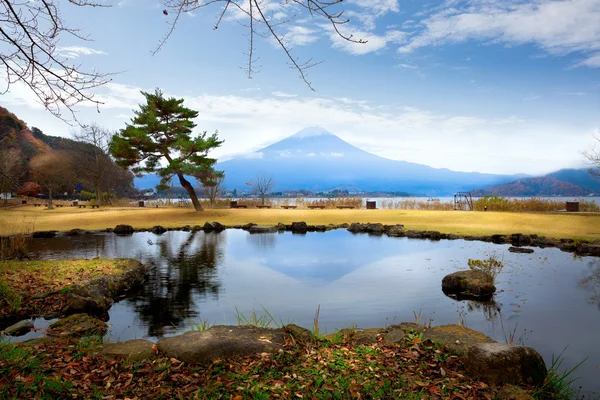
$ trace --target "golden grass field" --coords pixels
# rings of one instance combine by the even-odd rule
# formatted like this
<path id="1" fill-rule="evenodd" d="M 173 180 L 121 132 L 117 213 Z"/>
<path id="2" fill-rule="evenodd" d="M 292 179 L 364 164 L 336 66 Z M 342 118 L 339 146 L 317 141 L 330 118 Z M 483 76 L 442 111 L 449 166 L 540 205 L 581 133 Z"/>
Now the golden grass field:
<path id="1" fill-rule="evenodd" d="M 4 235 L 43 230 L 53 230 L 64 231 L 76 228 L 91 230 L 111 228 L 119 224 L 128 224 L 136 228 L 148 228 L 158 224 L 167 227 L 180 227 L 184 225 L 202 225 L 207 221 L 217 221 L 226 225 L 236 225 L 251 222 L 267 225 L 297 221 L 304 221 L 308 224 L 319 225 L 359 222 L 377 222 L 385 224 L 404 224 L 406 229 L 419 230 L 435 230 L 446 233 L 469 235 L 509 234 L 514 233 L 535 234 L 558 238 L 566 237 L 593 240 L 600 240 L 600 213 L 531 213 L 400 210 L 381 209 L 377 210 L 349 210 L 327 209 L 323 210 L 289 209 L 211 209 L 201 212 L 196 212 L 188 208 L 128 208 L 106 207 L 98 209 L 78 209 L 67 207 L 50 210 L 28 205 L 9 209 L 0 209 L 0 235 Z"/>

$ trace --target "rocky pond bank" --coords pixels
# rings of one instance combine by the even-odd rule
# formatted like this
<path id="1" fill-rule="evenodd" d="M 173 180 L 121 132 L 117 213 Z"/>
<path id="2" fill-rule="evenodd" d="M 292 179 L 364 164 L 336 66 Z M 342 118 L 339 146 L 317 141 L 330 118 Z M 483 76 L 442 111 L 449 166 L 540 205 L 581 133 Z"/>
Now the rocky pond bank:
<path id="1" fill-rule="evenodd" d="M 16 344 L 0 343 L 0 398 L 68 397 L 73 398 L 196 398 L 207 399 L 286 398 L 471 399 L 514 399 L 557 398 L 556 371 L 549 371 L 540 355 L 530 347 L 497 343 L 480 333 L 459 325 L 428 327 L 415 323 L 403 323 L 382 328 L 361 329 L 347 328 L 330 335 L 323 335 L 292 324 L 276 328 L 218 325 L 161 339 L 156 343 L 140 339 L 119 343 L 102 343 L 100 337 L 106 329 L 105 323 L 86 314 L 74 314 L 51 325 L 47 337 Z"/>
<path id="2" fill-rule="evenodd" d="M 305 222 L 300 221 L 289 224 L 278 223 L 277 225 L 260 225 L 253 223 L 227 226 L 214 221 L 207 222 L 203 225 L 186 226 L 168 228 L 158 225 L 148 229 L 137 229 L 130 225 L 119 225 L 99 231 L 87 231 L 79 229 L 74 229 L 65 232 L 53 231 L 35 231 L 30 236 L 34 238 L 51 238 L 57 236 L 69 236 L 107 232 L 112 232 L 118 235 L 128 235 L 137 232 L 152 232 L 159 235 L 171 230 L 196 232 L 201 231 L 218 233 L 228 229 L 243 229 L 252 234 L 271 233 L 289 231 L 295 234 L 305 234 L 309 232 L 323 232 L 335 229 L 345 229 L 356 234 L 385 235 L 392 237 L 404 237 L 416 239 L 443 240 L 454 240 L 461 239 L 471 241 L 479 241 L 497 244 L 511 244 L 510 252 L 530 253 L 535 251 L 531 248 L 558 248 L 563 251 L 575 253 L 579 255 L 600 256 L 600 240 L 588 241 L 575 238 L 551 238 L 539 235 L 518 233 L 506 234 L 478 235 L 460 235 L 444 233 L 437 231 L 425 231 L 406 229 L 403 224 L 386 225 L 379 223 L 351 223 L 320 225 L 309 225 Z"/>

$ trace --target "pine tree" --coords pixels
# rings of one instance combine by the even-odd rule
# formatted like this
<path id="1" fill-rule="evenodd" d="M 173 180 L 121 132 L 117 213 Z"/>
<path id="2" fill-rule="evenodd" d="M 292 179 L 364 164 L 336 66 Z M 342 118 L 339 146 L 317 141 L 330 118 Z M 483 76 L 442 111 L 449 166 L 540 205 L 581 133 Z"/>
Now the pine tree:
<path id="1" fill-rule="evenodd" d="M 208 136 L 205 130 L 195 138 L 191 138 L 192 130 L 197 126 L 192 120 L 198 116 L 198 112 L 183 106 L 183 99 L 165 98 L 159 88 L 153 93 L 142 92 L 146 99 L 146 104 L 140 106 L 140 111 L 135 111 L 135 116 L 127 126 L 118 133 L 113 136 L 109 150 L 119 165 L 132 168 L 133 172 L 137 174 L 146 173 L 157 173 L 162 179 L 156 189 L 164 189 L 171 178 L 176 174 L 181 185 L 188 193 L 196 211 L 204 210 L 199 202 L 195 191 L 191 184 L 184 175 L 197 176 L 207 170 L 211 170 L 216 160 L 208 157 L 208 152 L 224 143 L 217 138 L 217 132 Z"/>

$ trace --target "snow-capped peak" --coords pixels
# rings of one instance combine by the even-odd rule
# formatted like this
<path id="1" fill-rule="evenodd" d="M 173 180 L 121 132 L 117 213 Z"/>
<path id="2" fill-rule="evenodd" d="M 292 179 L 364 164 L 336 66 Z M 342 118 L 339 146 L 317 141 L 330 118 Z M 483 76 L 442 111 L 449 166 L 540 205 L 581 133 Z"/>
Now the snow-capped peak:
<path id="1" fill-rule="evenodd" d="M 332 133 L 320 127 L 308 127 L 310 128 L 305 128 L 299 131 L 292 135 L 292 137 L 297 138 L 304 138 L 318 136 L 329 135 L 333 135 Z"/>

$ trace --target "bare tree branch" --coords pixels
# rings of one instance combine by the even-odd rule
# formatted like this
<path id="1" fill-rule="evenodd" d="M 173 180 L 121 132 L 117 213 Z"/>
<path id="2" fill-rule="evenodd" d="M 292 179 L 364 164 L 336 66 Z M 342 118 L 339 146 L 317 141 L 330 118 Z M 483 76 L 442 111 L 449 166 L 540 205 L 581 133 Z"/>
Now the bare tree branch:
<path id="1" fill-rule="evenodd" d="M 0 0 L 0 45 L 0 65 L 4 71 L 0 71 L 5 81 L 5 87 L 1 90 L 2 94 L 7 93 L 12 85 L 20 82 L 26 85 L 45 108 L 55 116 L 68 123 L 77 122 L 74 106 L 84 102 L 90 102 L 98 106 L 102 103 L 94 98 L 90 90 L 108 83 L 110 74 L 83 71 L 82 66 L 70 63 L 68 58 L 61 55 L 57 47 L 60 40 L 66 36 L 72 36 L 80 40 L 89 41 L 87 37 L 82 36 L 78 30 L 65 25 L 58 8 L 58 0 Z M 111 5 L 89 0 L 67 0 L 71 4 L 76 6 L 107 7 Z"/>
<path id="2" fill-rule="evenodd" d="M 224 4 L 215 26 L 215 30 L 219 27 L 225 16 L 232 9 L 236 9 L 247 15 L 249 19 L 249 42 L 248 65 L 246 70 L 250 78 L 255 72 L 254 67 L 254 34 L 263 37 L 272 37 L 288 59 L 291 68 L 295 69 L 300 75 L 300 77 L 310 89 L 314 90 L 307 77 L 307 70 L 312 67 L 321 63 L 323 61 L 315 62 L 310 59 L 306 61 L 301 61 L 294 57 L 290 46 L 285 43 L 284 36 L 275 29 L 277 27 L 291 21 L 291 19 L 282 22 L 274 20 L 265 14 L 265 8 L 263 2 L 259 0 L 160 0 L 166 10 L 172 10 L 177 16 L 171 21 L 169 30 L 161 40 L 155 52 L 159 51 L 172 34 L 179 19 L 180 13 L 192 12 L 199 9 L 216 4 Z M 327 20 L 337 35 L 343 39 L 355 43 L 363 44 L 367 41 L 360 39 L 354 39 L 352 35 L 347 35 L 341 32 L 339 27 L 349 22 L 343 15 L 343 10 L 335 12 L 335 8 L 342 4 L 343 0 L 285 0 L 282 6 L 295 5 L 307 12 L 312 17 L 319 17 Z M 266 30 L 267 34 L 263 34 L 259 31 L 261 26 Z"/>
<path id="3" fill-rule="evenodd" d="M 590 170 L 591 173 L 595 175 L 600 177 L 600 133 L 593 136 L 597 143 L 590 146 L 587 150 L 582 153 L 588 159 L 589 163 L 593 165 L 593 169 Z"/>
<path id="4" fill-rule="evenodd" d="M 260 195 L 262 201 L 262 205 L 266 204 L 265 203 L 265 198 L 269 191 L 275 186 L 275 182 L 272 176 L 258 175 L 252 179 L 245 184 L 251 188 Z"/>

